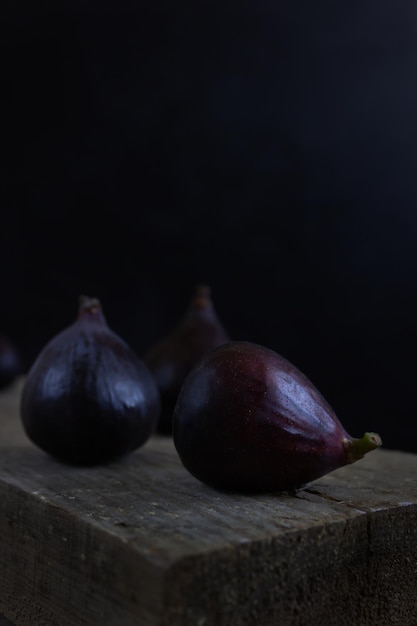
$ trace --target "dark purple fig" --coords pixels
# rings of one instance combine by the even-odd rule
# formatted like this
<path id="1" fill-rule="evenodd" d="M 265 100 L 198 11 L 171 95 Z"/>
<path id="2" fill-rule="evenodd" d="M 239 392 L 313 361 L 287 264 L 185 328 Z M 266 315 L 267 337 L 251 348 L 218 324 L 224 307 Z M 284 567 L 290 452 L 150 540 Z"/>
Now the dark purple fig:
<path id="1" fill-rule="evenodd" d="M 148 369 L 123 340 L 107 326 L 99 300 L 81 297 L 77 320 L 51 340 L 41 352 L 29 372 L 23 388 L 21 402 L 21 418 L 28 437 L 44 451 L 62 461 L 73 464 L 91 465 L 108 462 L 134 450 L 145 443 L 155 429 L 159 411 L 159 395 L 154 381 Z"/>
<path id="2" fill-rule="evenodd" d="M 182 320 L 174 330 L 155 345 L 145 356 L 144 360 L 154 376 L 161 396 L 162 409 L 157 428 L 158 432 L 168 434 L 172 432 L 172 416 L 176 401 L 182 385 L 186 377 L 194 366 L 206 352 L 230 340 L 215 311 L 211 297 L 211 289 L 206 286 L 199 286 L 196 291 Z"/>
<path id="3" fill-rule="evenodd" d="M 16 347 L 13 344 L 6 336 L 0 334 L 0 389 L 7 387 L 23 372 L 21 359 Z"/>
<path id="4" fill-rule="evenodd" d="M 346 432 L 330 406 L 306 376 L 283 357 L 264 347 L 247 342 L 231 342 L 209 352 L 190 373 L 183 386 L 174 412 L 173 427 L 174 443 L 185 468 L 200 481 L 220 489 L 243 491 L 270 491 L 291 490 L 301 487 L 335 469 L 362 458 L 364 454 L 382 445 L 379 436 L 374 433 L 366 433 L 362 439 L 354 439 Z"/>

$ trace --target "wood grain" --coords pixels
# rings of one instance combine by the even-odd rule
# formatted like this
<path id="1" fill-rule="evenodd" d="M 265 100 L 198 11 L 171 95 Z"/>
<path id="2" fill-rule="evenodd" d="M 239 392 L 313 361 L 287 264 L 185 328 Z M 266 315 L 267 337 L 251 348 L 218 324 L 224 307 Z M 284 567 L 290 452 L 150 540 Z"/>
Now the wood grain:
<path id="1" fill-rule="evenodd" d="M 332 473 L 296 494 L 241 495 L 221 493 L 202 485 L 184 470 L 169 438 L 156 437 L 123 461 L 96 468 L 72 468 L 58 463 L 33 446 L 23 434 L 18 415 L 19 384 L 0 397 L 0 611 L 19 626 L 228 626 L 325 625 L 417 624 L 417 455 L 385 450 L 373 452 L 360 462 Z"/>

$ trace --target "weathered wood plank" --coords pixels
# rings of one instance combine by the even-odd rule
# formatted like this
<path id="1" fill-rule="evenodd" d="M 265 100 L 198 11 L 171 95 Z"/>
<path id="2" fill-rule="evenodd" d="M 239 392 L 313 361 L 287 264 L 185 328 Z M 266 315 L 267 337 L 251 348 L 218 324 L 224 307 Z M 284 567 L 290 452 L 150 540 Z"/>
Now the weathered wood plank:
<path id="1" fill-rule="evenodd" d="M 20 396 L 24 381 L 24 378 L 19 378 L 9 389 L 0 391 L 0 449 L 15 446 L 31 445 L 24 432 L 19 417 L 19 408 Z"/>
<path id="2" fill-rule="evenodd" d="M 183 469 L 170 440 L 156 436 L 141 449 L 122 461 L 98 468 L 72 468 L 59 464 L 31 445 L 22 433 L 17 413 L 19 387 L 0 398 L 0 499 L 0 610 L 19 626 L 33 625 L 86 626 L 261 626 L 326 624 L 330 625 L 417 624 L 417 456 L 380 449 L 354 465 L 334 472 L 297 494 L 240 495 L 220 493 L 199 483 Z"/>

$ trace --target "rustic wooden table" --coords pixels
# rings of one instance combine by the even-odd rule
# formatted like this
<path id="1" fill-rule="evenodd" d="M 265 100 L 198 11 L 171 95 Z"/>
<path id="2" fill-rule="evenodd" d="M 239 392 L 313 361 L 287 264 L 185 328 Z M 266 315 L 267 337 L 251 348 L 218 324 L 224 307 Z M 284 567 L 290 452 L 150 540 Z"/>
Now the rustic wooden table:
<path id="1" fill-rule="evenodd" d="M 328 475 L 296 494 L 245 495 L 220 493 L 201 484 L 183 469 L 169 438 L 155 437 L 142 448 L 122 461 L 98 468 L 71 468 L 58 463 L 30 444 L 23 433 L 18 415 L 21 380 L 13 388 L 0 394 L 0 612 L 18 626 L 273 626 L 356 625 L 417 625 L 417 455 L 385 450 L 374 451 L 362 461 Z"/>

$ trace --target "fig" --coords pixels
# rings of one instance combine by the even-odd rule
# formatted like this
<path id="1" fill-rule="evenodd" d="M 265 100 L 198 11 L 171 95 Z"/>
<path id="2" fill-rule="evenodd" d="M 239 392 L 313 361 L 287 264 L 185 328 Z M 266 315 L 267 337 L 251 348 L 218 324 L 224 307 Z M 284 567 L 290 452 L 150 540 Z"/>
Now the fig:
<path id="1" fill-rule="evenodd" d="M 121 337 L 111 330 L 107 324 L 99 300 L 81 296 L 78 315 L 74 323 L 55 336 L 42 350 L 27 375 L 22 392 L 20 410 L 23 426 L 29 438 L 40 448 L 61 461 L 71 464 L 88 465 L 106 463 L 130 452 L 144 444 L 155 429 L 160 407 L 159 394 L 151 373 Z"/>
<path id="2" fill-rule="evenodd" d="M 193 367 L 205 353 L 218 346 L 231 340 L 219 320 L 214 308 L 209 287 L 202 285 L 197 287 L 195 293 L 183 318 L 175 329 L 150 349 L 143 359 L 153 374 L 160 393 L 161 401 L 161 412 L 157 427 L 157 431 L 162 434 L 170 434 L 172 430 L 172 416 L 179 392 L 186 377 Z"/>
<path id="3" fill-rule="evenodd" d="M 17 349 L 7 336 L 1 333 L 0 338 L 0 389 L 7 387 L 12 384 L 19 375 L 23 373 L 21 358 Z"/>
<path id="4" fill-rule="evenodd" d="M 207 353 L 190 373 L 183 385 L 174 411 L 173 426 L 174 445 L 185 468 L 200 481 L 218 489 L 240 491 L 289 491 L 300 488 L 335 469 L 358 460 L 366 453 L 381 445 L 380 436 L 374 433 L 367 433 L 360 439 L 352 438 L 346 431 L 330 406 L 308 378 L 286 359 L 270 349 L 248 342 L 229 342 Z"/>

